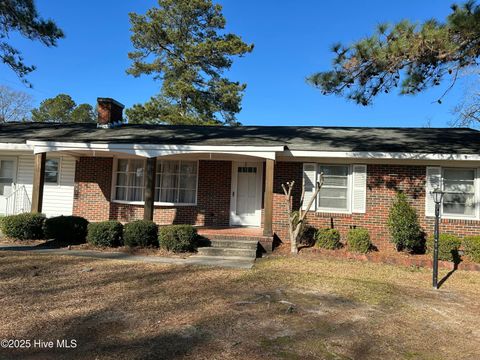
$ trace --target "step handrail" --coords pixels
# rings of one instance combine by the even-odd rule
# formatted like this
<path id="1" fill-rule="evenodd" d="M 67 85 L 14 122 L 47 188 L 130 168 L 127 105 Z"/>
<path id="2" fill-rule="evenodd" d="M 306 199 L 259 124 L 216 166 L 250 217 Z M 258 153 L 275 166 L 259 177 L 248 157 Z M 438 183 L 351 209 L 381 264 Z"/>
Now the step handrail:
<path id="1" fill-rule="evenodd" d="M 14 190 L 10 194 L 6 196 L 5 201 L 6 199 L 6 215 L 15 215 L 20 213 L 29 212 L 31 208 L 31 201 L 27 191 L 24 185 L 18 186 L 13 183 Z"/>

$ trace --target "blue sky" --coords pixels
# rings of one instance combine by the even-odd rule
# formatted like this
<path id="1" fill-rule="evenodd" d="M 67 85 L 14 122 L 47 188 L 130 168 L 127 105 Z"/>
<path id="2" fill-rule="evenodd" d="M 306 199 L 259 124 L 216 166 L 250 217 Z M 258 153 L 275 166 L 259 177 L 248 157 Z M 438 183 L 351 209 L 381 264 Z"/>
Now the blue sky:
<path id="1" fill-rule="evenodd" d="M 346 126 L 446 126 L 454 117 L 451 110 L 464 93 L 459 86 L 441 104 L 433 103 L 440 93 L 440 88 L 415 97 L 392 94 L 379 97 L 371 107 L 361 107 L 342 98 L 325 96 L 305 82 L 305 78 L 313 72 L 328 69 L 332 58 L 330 48 L 333 43 L 340 41 L 347 44 L 371 33 L 379 22 L 395 22 L 404 18 L 421 21 L 434 17 L 443 20 L 450 12 L 451 0 L 422 0 L 386 1 L 382 0 L 346 1 L 331 1 L 305 0 L 295 1 L 221 0 L 227 21 L 227 30 L 241 35 L 245 41 L 255 45 L 254 51 L 245 57 L 237 59 L 228 75 L 231 79 L 247 83 L 242 112 L 237 117 L 244 125 L 323 125 Z M 47 48 L 37 43 L 13 37 L 13 44 L 21 50 L 27 62 L 35 64 L 38 69 L 27 78 L 35 85 L 33 90 L 26 89 L 6 66 L 0 66 L 0 83 L 31 93 L 37 105 L 42 99 L 62 93 L 70 94 L 78 104 L 84 102 L 94 104 L 96 97 L 112 97 L 129 107 L 135 103 L 144 102 L 159 91 L 160 84 L 149 77 L 135 78 L 124 73 L 130 63 L 126 54 L 131 50 L 128 12 L 143 13 L 158 2 L 152 0 L 120 1 L 78 1 L 36 0 L 41 16 L 53 18 L 66 34 L 66 38 L 60 41 L 57 48 Z"/>

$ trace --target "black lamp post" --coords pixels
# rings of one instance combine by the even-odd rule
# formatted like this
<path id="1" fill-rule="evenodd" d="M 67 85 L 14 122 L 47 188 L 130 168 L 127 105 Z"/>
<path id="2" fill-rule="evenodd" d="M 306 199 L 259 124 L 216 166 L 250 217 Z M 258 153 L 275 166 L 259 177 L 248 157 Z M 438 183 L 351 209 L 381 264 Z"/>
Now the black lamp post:
<path id="1" fill-rule="evenodd" d="M 442 199 L 444 194 L 445 193 L 438 188 L 436 188 L 432 193 L 433 198 L 435 205 L 435 221 L 434 236 L 433 269 L 433 288 L 438 290 L 438 253 L 439 231 L 440 205 L 442 203 Z"/>

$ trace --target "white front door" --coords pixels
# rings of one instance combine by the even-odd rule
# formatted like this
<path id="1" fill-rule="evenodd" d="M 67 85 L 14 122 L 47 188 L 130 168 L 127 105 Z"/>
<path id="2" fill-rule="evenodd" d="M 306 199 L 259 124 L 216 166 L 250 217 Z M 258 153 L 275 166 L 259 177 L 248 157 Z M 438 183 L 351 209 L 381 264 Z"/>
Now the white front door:
<path id="1" fill-rule="evenodd" d="M 253 226 L 261 226 L 262 183 L 263 173 L 263 162 L 233 162 L 232 171 L 231 207 L 230 216 L 230 225 Z"/>
<path id="2" fill-rule="evenodd" d="M 12 193 L 14 185 L 15 180 L 16 168 L 16 161 L 13 159 L 0 158 L 0 214 L 7 214 L 7 208 L 6 210 L 7 203 L 6 198 Z"/>

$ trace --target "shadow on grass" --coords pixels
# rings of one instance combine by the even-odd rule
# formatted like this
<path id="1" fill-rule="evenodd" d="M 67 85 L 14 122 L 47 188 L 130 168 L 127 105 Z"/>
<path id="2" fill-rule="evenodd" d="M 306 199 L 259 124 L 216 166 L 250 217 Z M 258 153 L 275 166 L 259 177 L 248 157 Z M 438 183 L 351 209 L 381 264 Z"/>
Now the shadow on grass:
<path id="1" fill-rule="evenodd" d="M 32 251 L 37 250 L 54 249 L 58 249 L 67 247 L 70 245 L 78 245 L 86 242 L 71 242 L 67 243 L 59 241 L 53 239 L 51 240 L 46 240 L 45 242 L 33 245 L 23 245 L 20 243 L 17 245 L 8 245 L 0 246 L 0 251 Z"/>
<path id="2" fill-rule="evenodd" d="M 460 264 L 461 260 L 460 258 L 455 258 L 454 265 L 453 269 L 446 274 L 438 283 L 438 288 L 441 288 L 443 285 L 453 274 L 455 272 L 458 270 L 458 265 Z"/>
<path id="3" fill-rule="evenodd" d="M 7 358 L 12 360 L 29 359 L 84 359 L 89 358 L 94 359 L 101 358 L 105 356 L 115 358 L 128 358 L 130 355 L 132 359 L 173 359 L 182 358 L 191 353 L 196 348 L 206 341 L 204 337 L 197 335 L 191 335 L 178 332 L 174 332 L 157 335 L 151 335 L 144 337 L 123 341 L 114 341 L 112 337 L 107 335 L 111 328 L 104 328 L 103 331 L 99 331 L 100 327 L 89 327 L 90 336 L 86 337 L 84 332 L 80 333 L 74 331 L 66 334 L 64 338 L 69 343 L 75 339 L 75 347 L 69 348 L 57 347 L 57 339 L 54 339 L 54 346 L 50 349 L 32 348 L 21 351 L 6 351 Z"/>

